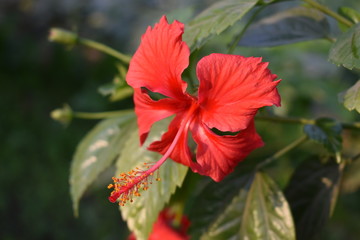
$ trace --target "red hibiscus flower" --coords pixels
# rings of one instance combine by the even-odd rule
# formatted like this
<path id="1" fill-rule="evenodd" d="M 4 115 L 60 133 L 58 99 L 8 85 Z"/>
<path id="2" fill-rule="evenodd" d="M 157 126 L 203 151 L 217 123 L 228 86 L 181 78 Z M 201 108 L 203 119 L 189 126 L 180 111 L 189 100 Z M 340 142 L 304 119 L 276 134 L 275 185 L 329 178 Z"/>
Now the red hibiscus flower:
<path id="1" fill-rule="evenodd" d="M 261 58 L 222 54 L 212 54 L 203 58 L 198 62 L 196 70 L 199 81 L 199 88 L 196 95 L 191 95 L 186 92 L 187 84 L 181 77 L 182 72 L 188 67 L 190 54 L 189 47 L 182 40 L 184 25 L 176 20 L 170 25 L 164 15 L 153 28 L 149 27 L 142 37 L 140 46 L 132 58 L 127 76 L 127 83 L 134 88 L 135 111 L 138 118 L 140 141 L 141 145 L 145 141 L 152 125 L 159 120 L 176 115 L 170 124 L 167 132 L 163 134 L 161 140 L 152 143 L 148 149 L 163 154 L 162 158 L 148 169 L 143 171 L 137 170 L 121 174 L 119 178 L 113 178 L 115 184 L 110 184 L 109 188 L 115 188 L 108 200 L 112 202 L 118 201 L 121 205 L 135 196 L 139 195 L 139 188 L 147 188 L 147 178 L 163 164 L 168 158 L 190 167 L 194 172 L 209 176 L 216 181 L 220 181 L 228 174 L 233 171 L 234 167 L 255 149 L 263 146 L 262 140 L 256 132 L 254 124 L 254 117 L 258 109 L 265 106 L 280 105 L 280 97 L 276 88 L 280 80 L 274 81 L 278 76 L 271 73 L 266 62 L 262 62 Z M 190 135 L 197 145 L 195 151 L 191 151 L 188 145 Z M 151 92 L 162 94 L 164 98 L 156 101 L 149 96 Z M 234 134 L 225 134 L 229 132 Z"/>
<path id="2" fill-rule="evenodd" d="M 149 240 L 186 240 L 190 239 L 187 233 L 190 223 L 187 217 L 183 215 L 180 222 L 180 226 L 177 228 L 174 227 L 175 218 L 175 214 L 171 213 L 172 212 L 168 209 L 164 209 L 159 215 L 157 220 L 153 226 L 152 232 L 150 233 Z M 131 234 L 128 239 L 129 240 L 136 240 L 135 234 Z"/>

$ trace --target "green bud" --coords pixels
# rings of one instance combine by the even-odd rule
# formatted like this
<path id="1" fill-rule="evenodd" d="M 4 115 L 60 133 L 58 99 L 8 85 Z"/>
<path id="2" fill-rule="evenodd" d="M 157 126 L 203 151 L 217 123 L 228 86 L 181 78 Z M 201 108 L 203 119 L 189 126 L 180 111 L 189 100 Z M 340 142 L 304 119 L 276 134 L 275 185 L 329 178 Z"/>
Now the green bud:
<path id="1" fill-rule="evenodd" d="M 78 39 L 78 38 L 77 34 L 74 33 L 63 29 L 57 28 L 51 28 L 50 31 L 49 38 L 48 36 L 49 41 L 55 42 L 67 45 L 74 45 L 77 43 Z"/>
<path id="2" fill-rule="evenodd" d="M 71 121 L 73 117 L 73 112 L 69 105 L 65 104 L 63 107 L 63 108 L 56 109 L 51 112 L 50 115 L 52 119 L 58 121 L 64 125 L 67 126 Z"/>

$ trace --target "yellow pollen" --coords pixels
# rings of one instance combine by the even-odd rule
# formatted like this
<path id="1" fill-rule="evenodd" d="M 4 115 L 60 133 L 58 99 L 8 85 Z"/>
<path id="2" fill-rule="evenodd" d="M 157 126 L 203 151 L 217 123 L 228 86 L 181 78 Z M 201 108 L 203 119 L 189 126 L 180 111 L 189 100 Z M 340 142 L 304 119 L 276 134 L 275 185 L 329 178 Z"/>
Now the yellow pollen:
<path id="1" fill-rule="evenodd" d="M 128 202 L 134 202 L 133 197 L 140 197 L 141 195 L 140 191 L 145 191 L 149 189 L 149 184 L 152 184 L 153 176 L 154 174 L 153 169 L 150 173 L 148 170 L 143 170 L 146 169 L 151 168 L 153 164 L 149 163 L 144 163 L 143 168 L 136 168 L 127 172 L 119 174 L 119 176 L 112 178 L 114 182 L 113 184 L 109 184 L 108 187 L 109 189 L 114 188 L 110 195 L 109 200 L 112 202 L 118 202 L 119 206 L 124 206 Z M 160 181 L 159 174 L 157 168 L 155 171 L 157 175 L 155 179 L 156 181 Z"/>

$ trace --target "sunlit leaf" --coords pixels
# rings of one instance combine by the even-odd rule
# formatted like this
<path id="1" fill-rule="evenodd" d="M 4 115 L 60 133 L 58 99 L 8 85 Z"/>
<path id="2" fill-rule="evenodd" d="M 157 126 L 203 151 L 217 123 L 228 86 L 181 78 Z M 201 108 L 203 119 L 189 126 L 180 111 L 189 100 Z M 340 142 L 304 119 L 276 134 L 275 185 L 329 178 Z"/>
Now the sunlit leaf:
<path id="1" fill-rule="evenodd" d="M 341 135 L 342 131 L 342 125 L 338 122 L 333 119 L 327 118 L 321 118 L 317 119 L 315 124 L 308 124 L 304 126 L 304 131 L 310 139 L 314 140 L 319 143 L 323 144 L 326 149 L 332 153 L 333 153 L 340 157 L 340 152 L 342 148 L 342 139 Z"/>
<path id="2" fill-rule="evenodd" d="M 230 26 L 241 19 L 250 9 L 254 7 L 258 0 L 219 0 L 221 1 L 216 1 L 213 5 L 206 9 L 202 12 L 193 20 L 186 26 L 184 35 L 183 36 L 183 40 L 187 42 L 191 49 L 199 48 L 208 40 L 213 36 L 218 35 Z"/>
<path id="3" fill-rule="evenodd" d="M 350 111 L 354 110 L 354 109 L 360 113 L 360 79 L 359 81 L 346 91 L 343 93 L 341 93 L 341 100 L 346 108 Z"/>
<path id="4" fill-rule="evenodd" d="M 194 238 L 207 239 L 205 240 L 220 239 L 284 239 L 288 240 L 295 239 L 295 232 L 289 207 L 282 193 L 273 181 L 265 173 L 254 173 L 241 176 L 234 180 L 223 183 L 210 185 L 200 195 L 202 199 L 198 202 L 194 208 L 195 213 L 191 214 L 196 217 L 192 219 Z"/>
<path id="5" fill-rule="evenodd" d="M 360 13 L 355 10 L 355 9 L 347 7 L 343 7 L 339 8 L 339 13 L 343 16 L 349 19 L 354 23 L 359 23 L 360 21 Z"/>
<path id="6" fill-rule="evenodd" d="M 159 171 L 159 175 L 162 181 L 154 181 L 147 191 L 142 191 L 140 197 L 134 198 L 132 203 L 128 203 L 124 206 L 120 208 L 122 216 L 127 222 L 129 229 L 135 233 L 137 240 L 147 240 L 153 224 L 157 218 L 159 213 L 169 201 L 171 196 L 175 191 L 177 187 L 181 186 L 187 172 L 187 167 L 168 159 L 161 167 Z M 139 147 L 139 137 L 137 131 L 136 131 L 131 134 L 126 142 L 119 158 L 117 161 L 117 173 L 127 172 L 136 167 L 142 167 L 144 163 L 150 163 L 158 161 L 161 157 L 161 155 L 157 153 L 149 151 L 144 147 Z M 168 120 L 164 120 L 154 125 L 147 140 L 144 145 L 146 146 L 152 142 L 159 139 L 161 135 L 161 133 L 165 131 L 167 127 Z"/>
<path id="7" fill-rule="evenodd" d="M 324 14 L 314 9 L 303 7 L 296 7 L 275 14 L 271 16 L 263 18 L 249 27 L 240 41 L 239 46 L 265 47 L 281 45 L 322 38 L 328 38 L 330 35 L 330 26 Z"/>
<path id="8" fill-rule="evenodd" d="M 313 157 L 303 162 L 295 171 L 285 191 L 285 195 L 291 207 L 295 223 L 297 240 L 308 240 L 313 238 L 317 234 L 318 234 L 331 215 L 335 205 L 343 166 L 336 163 L 335 159 L 332 158 L 322 161 L 317 157 Z"/>
<path id="9" fill-rule="evenodd" d="M 127 137 L 127 129 L 130 122 L 134 121 L 135 116 L 133 112 L 126 111 L 121 115 L 115 117 L 103 120 L 99 123 L 82 139 L 77 148 L 72 162 L 70 176 L 70 187 L 75 215 L 78 215 L 78 207 L 80 199 L 89 185 L 94 182 L 101 172 L 108 167 L 119 153 Z"/>
<path id="10" fill-rule="evenodd" d="M 356 68 L 360 69 L 360 23 L 358 23 L 349 29 L 349 30 L 342 34 L 332 46 L 330 50 L 329 57 L 330 61 L 337 65 L 342 65 L 347 68 L 350 69 Z"/>

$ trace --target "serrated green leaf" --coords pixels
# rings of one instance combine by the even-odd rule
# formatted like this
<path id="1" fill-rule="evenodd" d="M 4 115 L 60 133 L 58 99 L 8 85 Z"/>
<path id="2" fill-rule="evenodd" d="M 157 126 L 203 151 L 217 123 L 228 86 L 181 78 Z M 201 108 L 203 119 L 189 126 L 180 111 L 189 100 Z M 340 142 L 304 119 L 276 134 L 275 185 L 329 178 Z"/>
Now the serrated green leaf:
<path id="1" fill-rule="evenodd" d="M 353 85 L 353 86 L 343 93 L 341 93 L 342 97 L 342 101 L 345 107 L 350 111 L 355 110 L 360 113 L 360 79 L 359 81 Z"/>
<path id="2" fill-rule="evenodd" d="M 289 9 L 264 18 L 255 23 L 248 28 L 241 40 L 238 44 L 242 46 L 263 47 L 275 46 L 322 38 L 328 38 L 330 35 L 330 27 L 325 15 L 315 9 L 303 7 L 294 7 L 296 8 Z"/>
<path id="3" fill-rule="evenodd" d="M 290 205 L 294 219 L 296 228 L 296 235 L 298 240 L 308 240 L 313 238 L 322 228 L 332 214 L 336 201 L 343 166 L 336 163 L 335 159 L 326 159 L 322 161 L 316 157 L 304 161 L 295 171 L 285 191 L 285 195 Z"/>
<path id="4" fill-rule="evenodd" d="M 360 69 L 360 23 L 358 23 L 349 29 L 349 30 L 342 34 L 332 46 L 330 50 L 329 57 L 330 61 L 337 65 L 342 65 L 347 68 L 351 70 L 351 69 L 356 68 Z"/>
<path id="5" fill-rule="evenodd" d="M 125 111 L 122 115 L 115 117 L 103 120 L 99 123 L 82 139 L 77 148 L 72 162 L 70 174 L 70 189 L 75 215 L 78 215 L 78 208 L 80 199 L 89 185 L 94 182 L 101 172 L 105 170 L 112 162 L 119 153 L 126 139 L 127 133 L 127 126 L 134 120 L 135 116 L 133 112 Z"/>
<path id="6" fill-rule="evenodd" d="M 212 240 L 223 239 L 284 239 L 288 240 L 295 239 L 295 232 L 289 207 L 282 193 L 273 181 L 264 173 L 245 174 L 231 183 L 227 180 L 225 184 L 217 184 L 218 190 L 211 187 L 205 189 L 204 194 L 205 200 L 200 201 L 201 205 L 195 208 L 196 214 L 195 223 L 192 218 L 192 228 L 194 233 L 193 237 L 197 240 L 197 235 L 201 235 L 200 239 Z M 237 192 L 234 197 L 233 189 L 237 189 Z M 229 188 L 230 194 L 226 193 Z M 208 227 L 203 227 L 210 224 Z M 195 228 L 200 227 L 200 230 Z"/>
<path id="7" fill-rule="evenodd" d="M 338 12 L 343 16 L 349 19 L 354 23 L 359 23 L 360 21 L 360 13 L 353 9 L 348 7 L 341 7 Z"/>
<path id="8" fill-rule="evenodd" d="M 160 211 L 164 208 L 165 204 L 169 201 L 171 196 L 175 191 L 177 187 L 181 186 L 187 172 L 188 168 L 169 159 L 161 166 L 159 172 L 161 181 L 154 181 L 147 191 L 142 191 L 140 197 L 134 198 L 132 203 L 128 203 L 124 206 L 120 208 L 122 216 L 127 222 L 129 229 L 134 232 L 137 240 L 146 240 L 152 229 L 153 224 L 156 220 Z M 167 119 L 157 123 L 153 126 L 146 142 L 143 147 L 139 147 L 139 139 L 137 131 L 132 132 L 125 144 L 117 163 L 117 173 L 126 172 L 137 167 L 141 167 L 145 162 L 149 163 L 158 161 L 161 157 L 161 155 L 147 150 L 145 146 L 149 145 L 152 142 L 159 139 L 161 135 L 166 129 L 169 121 Z"/>
<path id="9" fill-rule="evenodd" d="M 241 19 L 250 9 L 254 7 L 258 0 L 222 0 L 218 1 L 208 8 L 202 12 L 193 20 L 186 26 L 184 35 L 183 36 L 183 40 L 189 45 L 192 50 L 199 48 L 208 40 L 213 36 L 218 35 L 230 26 Z"/>
<path id="10" fill-rule="evenodd" d="M 304 126 L 304 131 L 310 139 L 314 140 L 319 143 L 323 144 L 326 149 L 332 153 L 333 153 L 340 157 L 339 154 L 342 148 L 342 136 L 341 138 L 342 127 L 341 123 L 338 122 L 333 119 L 327 118 L 321 118 L 317 120 L 315 124 L 308 124 Z"/>

